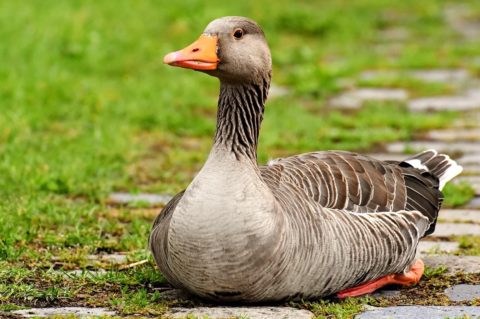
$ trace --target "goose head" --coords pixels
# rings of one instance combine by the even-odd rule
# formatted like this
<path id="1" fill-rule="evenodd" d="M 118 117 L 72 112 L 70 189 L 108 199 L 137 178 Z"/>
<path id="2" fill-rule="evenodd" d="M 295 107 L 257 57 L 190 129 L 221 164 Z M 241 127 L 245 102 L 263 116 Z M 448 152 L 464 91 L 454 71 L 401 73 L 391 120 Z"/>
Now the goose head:
<path id="1" fill-rule="evenodd" d="M 200 38 L 184 49 L 167 54 L 164 58 L 164 63 L 174 66 L 200 71 L 219 78 L 222 82 L 235 83 L 251 83 L 269 81 L 271 73 L 271 55 L 262 29 L 253 21 L 247 18 L 233 16 L 220 18 L 209 23 Z"/>

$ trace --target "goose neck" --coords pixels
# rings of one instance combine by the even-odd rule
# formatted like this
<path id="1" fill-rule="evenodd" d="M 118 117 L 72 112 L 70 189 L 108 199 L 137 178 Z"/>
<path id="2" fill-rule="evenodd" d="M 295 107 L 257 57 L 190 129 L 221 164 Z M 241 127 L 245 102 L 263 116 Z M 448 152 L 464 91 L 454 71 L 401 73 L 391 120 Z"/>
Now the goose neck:
<path id="1" fill-rule="evenodd" d="M 234 154 L 236 159 L 246 158 L 256 161 L 257 155 L 257 149 L 260 127 L 263 119 L 264 107 L 268 92 L 269 85 L 269 81 L 265 80 L 260 83 L 256 84 L 221 83 L 218 103 L 217 124 L 215 139 L 215 147 L 221 147 Z"/>

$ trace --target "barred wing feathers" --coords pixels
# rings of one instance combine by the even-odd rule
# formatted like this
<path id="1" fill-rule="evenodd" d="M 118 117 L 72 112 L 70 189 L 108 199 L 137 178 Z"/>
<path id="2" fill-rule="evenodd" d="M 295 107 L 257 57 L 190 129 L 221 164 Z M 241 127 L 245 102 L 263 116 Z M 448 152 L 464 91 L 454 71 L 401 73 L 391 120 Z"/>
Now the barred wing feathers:
<path id="1" fill-rule="evenodd" d="M 427 167 L 423 170 L 415 167 L 406 162 L 387 162 L 354 153 L 341 151 L 324 151 L 309 153 L 270 161 L 268 165 L 260 167 L 261 175 L 274 194 L 276 189 L 280 186 L 290 185 L 290 188 L 298 188 L 304 193 L 304 202 L 314 202 L 323 207 L 342 210 L 357 213 L 412 211 L 418 211 L 427 217 L 431 226 L 430 232 L 433 231 L 435 220 L 441 205 L 442 197 L 439 187 L 438 178 L 430 173 Z"/>

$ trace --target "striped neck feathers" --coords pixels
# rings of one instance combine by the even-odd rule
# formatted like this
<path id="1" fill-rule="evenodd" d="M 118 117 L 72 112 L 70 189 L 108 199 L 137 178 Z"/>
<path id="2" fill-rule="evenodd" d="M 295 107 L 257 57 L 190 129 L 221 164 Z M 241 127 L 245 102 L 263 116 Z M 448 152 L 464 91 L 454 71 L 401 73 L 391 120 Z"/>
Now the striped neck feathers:
<path id="1" fill-rule="evenodd" d="M 263 119 L 264 107 L 268 93 L 270 81 L 270 76 L 259 83 L 253 84 L 225 83 L 221 83 L 218 103 L 217 124 L 215 138 L 215 146 L 222 146 L 234 154 L 237 160 L 244 158 L 252 160 L 256 162 L 257 156 L 257 149 L 260 127 Z"/>

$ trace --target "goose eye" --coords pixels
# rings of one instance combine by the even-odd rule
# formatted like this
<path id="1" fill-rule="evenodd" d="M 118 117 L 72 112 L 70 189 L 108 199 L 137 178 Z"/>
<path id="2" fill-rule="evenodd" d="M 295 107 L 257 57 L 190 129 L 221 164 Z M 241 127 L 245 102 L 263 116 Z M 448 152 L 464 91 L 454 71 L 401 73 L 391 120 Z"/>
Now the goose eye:
<path id="1" fill-rule="evenodd" d="M 233 34 L 233 36 L 237 39 L 241 39 L 243 37 L 244 33 L 245 32 L 241 29 L 236 29 Z"/>

